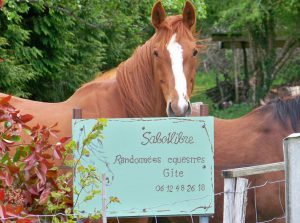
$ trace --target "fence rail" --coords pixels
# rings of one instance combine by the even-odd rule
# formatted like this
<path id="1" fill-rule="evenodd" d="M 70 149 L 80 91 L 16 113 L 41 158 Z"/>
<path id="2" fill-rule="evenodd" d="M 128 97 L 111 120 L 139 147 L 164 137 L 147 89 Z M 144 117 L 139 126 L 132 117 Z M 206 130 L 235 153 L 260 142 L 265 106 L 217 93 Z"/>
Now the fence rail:
<path id="1" fill-rule="evenodd" d="M 231 169 L 223 170 L 222 172 L 222 176 L 226 178 L 233 178 L 249 176 L 254 175 L 267 173 L 279 171 L 284 171 L 284 162 L 277 162 L 279 163 L 275 163 L 260 165 L 253 166 L 240 168 Z"/>
<path id="2" fill-rule="evenodd" d="M 248 188 L 248 180 L 242 177 L 268 173 L 279 171 L 285 171 L 285 185 L 286 185 L 285 189 L 286 199 L 285 203 L 286 211 L 286 216 L 275 218 L 264 222 L 270 222 L 274 220 L 286 218 L 286 223 L 297 223 L 300 218 L 300 193 L 299 189 L 300 179 L 300 135 L 299 133 L 293 134 L 283 140 L 284 148 L 284 162 L 273 163 L 269 164 L 223 170 L 222 175 L 224 178 L 224 200 L 223 223 L 244 223 L 245 221 L 247 198 L 247 191 L 251 188 Z"/>

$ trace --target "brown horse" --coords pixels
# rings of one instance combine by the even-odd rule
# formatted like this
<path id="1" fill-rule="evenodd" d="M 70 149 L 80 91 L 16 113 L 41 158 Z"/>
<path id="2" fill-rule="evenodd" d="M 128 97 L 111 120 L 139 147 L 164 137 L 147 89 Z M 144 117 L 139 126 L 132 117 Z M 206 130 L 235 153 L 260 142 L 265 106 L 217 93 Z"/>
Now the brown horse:
<path id="1" fill-rule="evenodd" d="M 83 118 L 110 117 L 108 118 L 137 117 L 176 116 L 185 116 L 191 114 L 191 108 L 189 100 L 193 87 L 196 68 L 196 57 L 198 50 L 194 36 L 192 31 L 195 25 L 195 11 L 193 5 L 187 1 L 182 15 L 173 16 L 167 17 L 163 7 L 159 0 L 154 6 L 152 12 L 152 22 L 156 32 L 145 44 L 137 48 L 131 57 L 103 77 L 86 84 L 76 91 L 69 99 L 64 102 L 58 103 L 46 103 L 27 100 L 19 98 L 13 97 L 11 101 L 13 105 L 24 113 L 33 114 L 35 122 L 48 125 L 58 122 L 58 127 L 61 131 L 61 135 L 71 135 L 71 121 L 73 108 L 81 108 L 83 112 Z M 1 93 L 0 97 L 7 96 Z"/>
<path id="2" fill-rule="evenodd" d="M 34 115 L 34 122 L 48 126 L 58 123 L 58 128 L 61 136 L 71 136 L 71 130 L 72 108 L 82 108 L 83 118 L 94 118 L 103 117 L 112 118 L 135 117 L 181 116 L 185 116 L 191 114 L 191 106 L 189 100 L 192 92 L 196 70 L 196 59 L 198 48 L 196 44 L 196 40 L 193 35 L 196 20 L 194 6 L 187 0 L 182 15 L 172 16 L 167 17 L 161 2 L 157 1 L 152 10 L 152 23 L 155 28 L 155 34 L 143 45 L 137 48 L 131 57 L 102 78 L 98 78 L 91 82 L 86 84 L 76 91 L 69 99 L 64 102 L 58 103 L 48 103 L 32 101 L 14 97 L 10 100 L 12 105 L 21 110 L 22 113 L 28 113 Z M 0 98 L 6 96 L 5 94 L 0 94 Z"/>
<path id="3" fill-rule="evenodd" d="M 300 130 L 300 95 L 299 97 L 275 101 L 256 109 L 250 113 L 240 118 L 231 120 L 215 119 L 215 193 L 218 194 L 224 191 L 223 186 L 224 179 L 221 176 L 221 171 L 227 169 L 279 162 L 283 161 L 283 151 L 282 140 L 292 133 Z M 284 183 L 269 184 L 255 190 L 256 200 L 254 194 L 254 189 L 248 190 L 248 201 L 246 222 L 257 222 L 266 221 L 275 218 L 282 218 L 273 220 L 272 222 L 285 222 L 284 215 Z M 284 180 L 284 172 L 275 172 L 271 174 L 258 175 L 249 177 L 251 187 L 264 184 L 268 181 L 277 181 Z M 214 217 L 210 219 L 210 222 L 221 223 L 223 212 L 223 194 L 215 196 L 216 209 Z M 173 218 L 162 222 L 191 223 L 191 217 L 187 218 Z M 256 218 L 255 203 L 257 212 L 257 221 Z M 193 222 L 198 222 L 195 217 Z"/>

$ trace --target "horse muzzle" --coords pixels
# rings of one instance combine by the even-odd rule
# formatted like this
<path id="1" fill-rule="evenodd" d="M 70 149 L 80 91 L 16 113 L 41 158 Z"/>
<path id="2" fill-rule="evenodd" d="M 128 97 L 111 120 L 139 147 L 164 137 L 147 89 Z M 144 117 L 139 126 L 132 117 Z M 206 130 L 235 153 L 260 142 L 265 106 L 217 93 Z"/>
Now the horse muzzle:
<path id="1" fill-rule="evenodd" d="M 182 103 L 180 107 L 177 100 L 177 102 L 175 102 L 169 101 L 167 105 L 167 113 L 168 117 L 181 117 L 190 116 L 192 112 L 191 104 L 187 99 L 183 105 Z"/>

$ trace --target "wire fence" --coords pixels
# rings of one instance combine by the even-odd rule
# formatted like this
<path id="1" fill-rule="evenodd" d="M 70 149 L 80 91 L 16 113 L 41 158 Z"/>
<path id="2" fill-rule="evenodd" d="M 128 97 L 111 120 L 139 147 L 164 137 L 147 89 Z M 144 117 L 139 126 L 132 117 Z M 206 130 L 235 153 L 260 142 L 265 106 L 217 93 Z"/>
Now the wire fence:
<path id="1" fill-rule="evenodd" d="M 255 218 L 256 219 L 255 223 L 263 223 L 274 222 L 276 221 L 285 219 L 285 211 L 283 203 L 281 198 L 282 192 L 280 188 L 282 183 L 285 183 L 285 180 L 281 180 L 273 181 L 267 180 L 265 183 L 258 185 L 248 187 L 247 189 L 243 191 L 231 192 L 224 192 L 215 193 L 214 195 L 215 197 L 224 195 L 226 193 L 244 193 L 247 191 L 253 190 L 254 192 L 254 198 Z M 267 186 L 268 185 L 272 185 L 274 184 L 278 184 L 279 190 L 278 194 L 280 206 L 282 210 L 283 215 L 279 216 L 275 216 L 269 220 L 259 221 L 258 211 L 257 204 L 257 192 L 256 190 Z M 57 214 L 33 215 L 29 214 L 25 216 L 15 216 L 4 218 L 0 218 L 1 222 L 2 223 L 18 222 L 18 220 L 22 220 L 26 219 L 30 220 L 27 222 L 36 222 L 40 223 L 45 222 L 50 222 L 44 219 L 63 217 L 67 218 L 80 219 L 80 215 L 79 214 L 75 214 L 55 213 Z M 158 217 L 154 216 L 152 216 L 154 219 L 156 223 L 160 222 Z M 191 223 L 194 223 L 194 220 L 193 215 L 190 215 Z M 204 196 L 193 199 L 193 200 L 198 199 L 199 200 L 204 198 L 202 197 Z M 119 218 L 116 218 L 117 222 L 120 222 Z M 93 215 L 93 213 L 90 214 Z M 217 210 L 220 211 L 222 210 Z"/>

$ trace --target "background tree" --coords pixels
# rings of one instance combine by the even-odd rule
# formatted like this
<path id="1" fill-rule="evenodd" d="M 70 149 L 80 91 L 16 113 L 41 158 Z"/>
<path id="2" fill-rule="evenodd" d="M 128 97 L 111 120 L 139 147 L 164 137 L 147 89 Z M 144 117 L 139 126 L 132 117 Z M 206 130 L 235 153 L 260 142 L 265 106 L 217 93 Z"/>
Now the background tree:
<path id="1" fill-rule="evenodd" d="M 299 41 L 300 23 L 300 5 L 299 1 L 290 0 L 276 1 L 269 0 L 263 1 L 252 1 L 248 0 L 241 2 L 234 0 L 228 0 L 225 7 L 217 14 L 217 26 L 219 30 L 224 30 L 232 32 L 240 32 L 245 34 L 249 37 L 252 69 L 250 78 L 252 78 L 252 88 L 255 102 L 257 103 L 259 99 L 263 98 L 270 89 L 274 80 L 279 72 L 293 54 Z M 277 37 L 283 37 L 287 40 L 281 50 L 276 50 L 275 41 Z"/>

